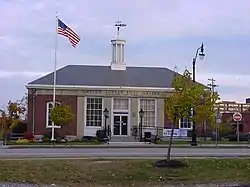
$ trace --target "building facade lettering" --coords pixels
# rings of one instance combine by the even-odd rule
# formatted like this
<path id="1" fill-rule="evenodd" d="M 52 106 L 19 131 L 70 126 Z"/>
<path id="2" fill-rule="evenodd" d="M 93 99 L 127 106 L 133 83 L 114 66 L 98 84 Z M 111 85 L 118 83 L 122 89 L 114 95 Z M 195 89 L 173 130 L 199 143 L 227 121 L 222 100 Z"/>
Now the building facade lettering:
<path id="1" fill-rule="evenodd" d="M 118 90 L 84 90 L 83 93 L 84 95 L 95 96 L 118 96 L 135 97 L 155 97 L 164 96 L 165 94 L 164 92 L 154 91 L 136 91 Z"/>

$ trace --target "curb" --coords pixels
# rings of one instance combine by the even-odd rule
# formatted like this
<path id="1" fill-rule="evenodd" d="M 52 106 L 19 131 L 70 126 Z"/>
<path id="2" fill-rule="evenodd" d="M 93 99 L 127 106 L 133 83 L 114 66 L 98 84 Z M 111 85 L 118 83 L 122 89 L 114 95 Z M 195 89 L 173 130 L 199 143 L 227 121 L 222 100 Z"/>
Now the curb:
<path id="1" fill-rule="evenodd" d="M 7 160 L 7 161 L 12 160 L 93 160 L 91 161 L 100 160 L 157 160 L 164 159 L 167 157 L 163 156 L 145 157 L 135 156 L 137 157 L 126 157 L 122 156 L 118 157 L 110 156 L 102 157 L 98 156 L 90 157 L 48 157 L 34 156 L 31 156 L 27 157 L 0 157 L 0 159 L 4 161 Z M 202 160 L 207 159 L 209 160 L 214 159 L 249 159 L 250 157 L 248 156 L 231 156 L 233 157 L 227 156 L 229 157 L 223 156 L 172 156 L 171 159 L 184 160 L 192 160 L 199 159 L 197 160 L 204 159 Z"/>
<path id="2" fill-rule="evenodd" d="M 110 148 L 122 148 L 126 149 L 133 148 L 168 148 L 168 145 L 108 145 L 104 144 L 106 145 L 10 145 L 2 146 L 3 148 L 8 149 L 17 149 L 44 148 L 72 148 L 89 149 Z M 228 149 L 233 148 L 237 149 L 242 148 L 250 148 L 250 146 L 248 145 L 225 145 L 218 145 L 217 147 L 214 145 L 207 146 L 207 145 L 190 146 L 188 145 L 173 145 L 172 148 L 215 148 Z"/>
<path id="3" fill-rule="evenodd" d="M 149 160 L 166 159 L 166 156 L 152 156 L 148 157 L 136 156 L 74 156 L 68 157 L 48 156 L 42 156 L 44 157 L 38 156 L 27 156 L 23 157 L 21 156 L 17 156 L 5 157 L 1 156 L 0 159 L 3 160 L 45 160 L 49 159 L 50 160 Z M 249 159 L 250 157 L 248 156 L 239 155 L 237 156 L 225 156 L 213 155 L 203 156 L 197 155 L 194 155 L 190 156 L 171 156 L 171 159 L 185 160 L 194 159 Z"/>

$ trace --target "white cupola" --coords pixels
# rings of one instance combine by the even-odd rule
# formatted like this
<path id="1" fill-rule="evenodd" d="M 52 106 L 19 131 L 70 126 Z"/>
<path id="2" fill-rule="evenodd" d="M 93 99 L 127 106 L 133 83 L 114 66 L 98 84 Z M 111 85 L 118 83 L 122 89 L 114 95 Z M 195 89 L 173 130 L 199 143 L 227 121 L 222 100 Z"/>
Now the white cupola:
<path id="1" fill-rule="evenodd" d="M 126 24 L 122 24 L 121 21 L 118 20 L 115 25 L 116 28 L 117 26 L 117 38 L 112 40 L 111 39 L 112 50 L 112 54 L 111 69 L 114 70 L 126 70 L 126 64 L 124 58 L 124 49 L 126 41 L 119 38 L 120 36 L 120 28 L 126 26 Z"/>

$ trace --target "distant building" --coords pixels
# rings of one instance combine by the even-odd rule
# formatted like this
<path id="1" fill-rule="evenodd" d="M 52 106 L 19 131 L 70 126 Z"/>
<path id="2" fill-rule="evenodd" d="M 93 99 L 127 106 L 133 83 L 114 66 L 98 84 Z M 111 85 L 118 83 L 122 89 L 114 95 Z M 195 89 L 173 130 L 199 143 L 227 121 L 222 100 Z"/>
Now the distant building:
<path id="1" fill-rule="evenodd" d="M 237 103 L 234 101 L 223 101 L 216 103 L 216 108 L 219 108 L 220 112 L 225 113 L 243 112 L 245 112 L 250 111 L 250 100 L 248 99 L 247 98 L 246 103 Z"/>
<path id="2" fill-rule="evenodd" d="M 222 120 L 228 124 L 231 124 L 232 126 L 236 126 L 236 122 L 234 122 L 233 118 L 233 114 L 236 112 L 240 112 L 242 115 L 242 120 L 243 121 L 239 122 L 239 131 L 242 133 L 246 133 L 250 132 L 250 98 L 246 99 L 246 103 L 239 103 L 232 101 L 226 101 L 218 102 L 215 107 L 216 109 L 219 108 L 220 112 L 222 115 Z"/>

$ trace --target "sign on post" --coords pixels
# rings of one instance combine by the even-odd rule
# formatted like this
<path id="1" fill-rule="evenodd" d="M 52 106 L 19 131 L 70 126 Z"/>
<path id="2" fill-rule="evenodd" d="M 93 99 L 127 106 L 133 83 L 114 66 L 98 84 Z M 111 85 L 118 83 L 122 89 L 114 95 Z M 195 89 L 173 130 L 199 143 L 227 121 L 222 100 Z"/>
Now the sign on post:
<path id="1" fill-rule="evenodd" d="M 237 141 L 238 143 L 240 139 L 239 130 L 239 121 L 243 120 L 242 119 L 242 114 L 238 112 L 237 112 L 233 114 L 233 120 L 237 122 Z"/>
<path id="2" fill-rule="evenodd" d="M 242 114 L 238 112 L 237 112 L 233 114 L 233 120 L 237 122 L 242 120 Z"/>
<path id="3" fill-rule="evenodd" d="M 183 139 L 187 138 L 187 129 L 174 129 L 173 138 L 176 139 Z M 170 137 L 172 132 L 172 129 L 163 129 L 163 137 Z"/>

